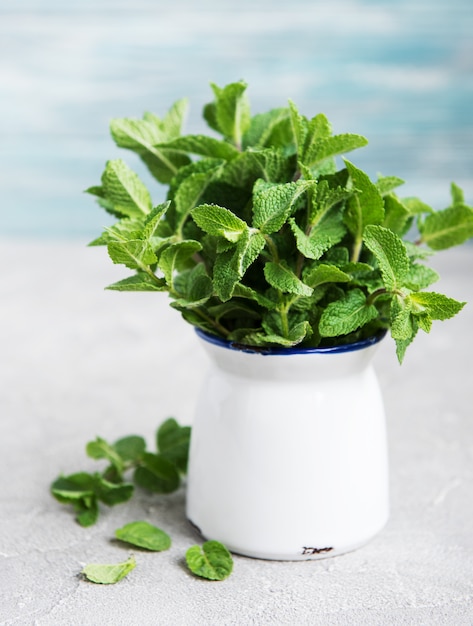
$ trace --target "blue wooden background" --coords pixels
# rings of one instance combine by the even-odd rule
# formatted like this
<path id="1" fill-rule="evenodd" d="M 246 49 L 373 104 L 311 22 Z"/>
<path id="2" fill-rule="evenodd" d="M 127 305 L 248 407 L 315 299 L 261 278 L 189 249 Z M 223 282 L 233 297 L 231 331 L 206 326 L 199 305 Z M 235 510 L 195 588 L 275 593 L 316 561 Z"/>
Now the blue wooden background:
<path id="1" fill-rule="evenodd" d="M 326 1 L 284 0 L 0 0 L 0 234 L 18 237 L 94 237 L 108 219 L 82 190 L 98 182 L 106 159 L 119 155 L 108 134 L 109 119 L 121 116 L 139 117 L 147 109 L 161 115 L 173 101 L 185 95 L 192 101 L 187 131 L 202 132 L 201 108 L 211 97 L 209 81 L 222 85 L 238 79 L 247 80 L 254 113 L 285 104 L 291 97 L 308 117 L 324 111 L 337 132 L 356 132 L 368 136 L 370 145 L 349 157 L 371 174 L 395 174 L 408 180 L 404 195 L 419 195 L 438 209 L 448 204 L 451 179 L 465 188 L 468 202 L 473 203 L 473 0 L 334 0 Z M 131 153 L 120 152 L 130 165 L 142 171 Z M 154 199 L 161 200 L 163 191 L 153 185 Z"/>

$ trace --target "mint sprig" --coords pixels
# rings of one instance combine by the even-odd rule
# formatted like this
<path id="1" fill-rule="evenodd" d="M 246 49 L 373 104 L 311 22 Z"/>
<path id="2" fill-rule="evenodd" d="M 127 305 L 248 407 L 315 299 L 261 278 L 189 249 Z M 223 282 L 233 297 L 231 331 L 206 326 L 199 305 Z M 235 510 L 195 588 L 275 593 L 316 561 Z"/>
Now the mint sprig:
<path id="1" fill-rule="evenodd" d="M 399 361 L 419 330 L 430 332 L 432 321 L 453 316 L 465 305 L 440 295 L 426 295 L 437 274 L 425 263 L 431 253 L 461 244 L 473 236 L 473 208 L 467 205 L 462 190 L 452 183 L 450 206 L 436 212 L 419 198 L 403 198 L 396 193 L 403 181 L 395 176 L 380 176 L 375 182 L 350 160 L 338 158 L 368 143 L 362 135 L 343 132 L 335 135 L 325 114 L 306 117 L 294 103 L 252 116 L 245 83 L 241 81 L 220 87 L 212 83 L 213 100 L 204 107 L 203 115 L 213 134 L 185 135 L 182 129 L 188 101 L 178 100 L 163 118 L 147 112 L 141 120 L 119 119 L 111 122 L 111 133 L 118 146 L 136 152 L 159 182 L 168 185 L 166 202 L 155 205 L 143 181 L 120 159 L 108 161 L 100 184 L 87 190 L 118 221 L 91 244 L 107 246 L 110 259 L 133 273 L 108 287 L 117 291 L 167 291 L 172 304 L 189 323 L 215 335 L 244 344 L 262 346 L 334 346 L 363 339 L 389 329 L 396 342 Z M 147 468 L 137 473 L 141 476 L 158 471 Z M 419 237 L 411 231 L 416 224 Z"/>
<path id="2" fill-rule="evenodd" d="M 111 444 L 100 437 L 86 444 L 86 453 L 91 459 L 108 461 L 104 471 L 92 473 L 81 472 L 59 477 L 51 484 L 51 493 L 60 503 L 72 506 L 76 516 L 76 521 L 82 526 L 90 526 L 96 523 L 100 512 L 100 503 L 110 507 L 128 501 L 132 496 L 136 485 L 154 493 L 171 493 L 180 487 L 182 475 L 186 473 L 190 436 L 190 427 L 181 425 L 173 418 L 168 418 L 158 429 L 156 435 L 156 452 L 147 452 L 145 440 L 140 436 L 132 435 L 122 438 Z"/>

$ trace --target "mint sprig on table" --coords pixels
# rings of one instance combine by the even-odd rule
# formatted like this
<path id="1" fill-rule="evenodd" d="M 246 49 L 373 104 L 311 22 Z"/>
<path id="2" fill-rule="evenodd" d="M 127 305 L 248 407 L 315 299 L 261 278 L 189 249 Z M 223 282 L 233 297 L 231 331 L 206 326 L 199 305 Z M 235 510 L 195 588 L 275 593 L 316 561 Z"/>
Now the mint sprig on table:
<path id="1" fill-rule="evenodd" d="M 133 496 L 135 485 L 155 493 L 171 493 L 179 488 L 182 476 L 187 470 L 187 466 L 190 431 L 190 426 L 180 426 L 174 418 L 169 418 L 158 429 L 156 435 L 156 452 L 146 451 L 146 442 L 141 436 L 133 435 L 120 439 L 112 444 L 99 437 L 85 445 L 89 457 L 98 460 L 105 460 L 108 464 L 102 472 L 81 472 L 59 477 L 51 484 L 51 493 L 61 503 L 73 506 L 78 523 L 83 526 L 93 525 L 97 521 L 99 514 L 99 502 L 111 507 L 127 501 Z"/>
<path id="2" fill-rule="evenodd" d="M 108 288 L 113 290 L 167 292 L 187 322 L 226 339 L 253 346 L 322 346 L 343 344 L 363 339 L 390 328 L 400 362 L 419 329 L 429 333 L 433 320 L 449 319 L 465 305 L 436 292 L 426 291 L 439 277 L 424 261 L 432 252 L 459 245 L 473 236 L 473 208 L 466 204 L 461 188 L 452 183 L 450 205 L 438 212 L 417 198 L 401 198 L 395 192 L 404 182 L 395 176 L 381 176 L 375 181 L 350 161 L 338 157 L 368 144 L 364 136 L 348 133 L 334 134 L 326 115 L 305 118 L 294 103 L 252 116 L 243 81 L 220 88 L 212 83 L 213 99 L 202 111 L 212 135 L 183 135 L 182 129 L 188 101 L 178 100 L 163 118 L 147 112 L 142 119 L 113 119 L 110 133 L 118 146 L 137 153 L 158 183 L 167 185 L 167 200 L 156 206 L 143 180 L 120 159 L 108 161 L 100 185 L 87 189 L 117 221 L 90 245 L 106 245 L 112 261 L 134 272 Z"/>
<path id="3" fill-rule="evenodd" d="M 109 463 L 103 472 L 88 473 L 82 472 L 59 477 L 51 484 L 51 493 L 61 503 L 73 506 L 78 524 L 87 528 L 98 520 L 100 502 L 112 506 L 129 500 L 134 492 L 134 484 L 126 481 L 125 474 L 131 471 L 135 483 L 155 493 L 169 493 L 179 487 L 181 474 L 186 474 L 189 450 L 191 427 L 179 425 L 175 418 L 169 418 L 161 424 L 156 433 L 156 453 L 146 452 L 146 441 L 140 436 L 132 435 L 122 438 L 111 444 L 99 437 L 86 444 L 86 451 L 89 457 L 98 460 L 105 460 Z M 224 545 L 213 540 L 204 543 L 202 547 L 193 546 L 186 552 L 186 562 L 191 572 L 196 576 L 210 580 L 222 580 L 230 575 L 233 568 L 233 559 Z M 121 542 L 151 552 L 161 552 L 171 548 L 172 539 L 165 531 L 146 521 L 140 520 L 128 523 L 115 531 L 115 538 Z M 126 577 L 136 566 L 136 557 L 132 556 L 124 562 L 113 564 L 88 564 L 81 572 L 88 581 L 100 584 L 114 584 Z"/>

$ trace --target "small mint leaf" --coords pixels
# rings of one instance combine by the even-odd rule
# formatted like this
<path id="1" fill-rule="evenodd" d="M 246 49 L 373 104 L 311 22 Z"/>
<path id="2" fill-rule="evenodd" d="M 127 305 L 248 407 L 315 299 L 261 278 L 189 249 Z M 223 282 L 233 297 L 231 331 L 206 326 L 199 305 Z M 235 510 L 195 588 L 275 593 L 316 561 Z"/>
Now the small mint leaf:
<path id="1" fill-rule="evenodd" d="M 194 254 L 202 249 L 200 242 L 192 240 L 186 240 L 172 244 L 163 250 L 159 257 L 158 265 L 164 274 L 167 283 L 170 289 L 174 291 L 174 280 L 175 272 L 184 268 L 185 265 Z"/>
<path id="2" fill-rule="evenodd" d="M 106 287 L 107 290 L 124 291 L 131 291 L 138 292 L 151 291 L 158 292 L 167 291 L 166 280 L 156 277 L 154 280 L 149 274 L 142 272 L 138 272 L 137 274 L 112 284 Z"/>
<path id="3" fill-rule="evenodd" d="M 403 297 L 396 295 L 392 298 L 390 311 L 391 317 L 391 336 L 397 340 L 407 340 L 413 335 L 413 330 L 411 318 L 412 302 L 409 297 Z"/>
<path id="4" fill-rule="evenodd" d="M 324 310 L 321 316 L 319 324 L 319 331 L 322 337 L 336 337 L 342 335 L 346 335 L 356 330 L 374 319 L 378 316 L 378 312 L 375 306 L 368 304 L 364 293 L 359 289 L 352 289 L 343 295 L 340 299 L 330 303 Z"/>
<path id="5" fill-rule="evenodd" d="M 196 207 L 191 211 L 192 217 L 199 227 L 210 235 L 221 236 L 235 244 L 248 228 L 248 224 L 226 208 L 215 205 L 204 204 Z"/>
<path id="6" fill-rule="evenodd" d="M 312 288 L 302 282 L 287 265 L 283 260 L 279 263 L 267 262 L 264 267 L 264 274 L 267 281 L 270 285 L 284 293 L 290 293 L 302 296 L 310 296 L 313 292 Z"/>
<path id="7" fill-rule="evenodd" d="M 142 458 L 142 465 L 138 466 L 134 473 L 134 480 L 137 485 L 155 493 L 170 493 L 176 491 L 180 484 L 180 476 L 174 464 L 162 455 L 157 455 L 149 453 L 145 453 Z"/>
<path id="8" fill-rule="evenodd" d="M 300 180 L 296 182 L 268 186 L 256 191 L 253 198 L 253 225 L 261 230 L 262 233 L 269 234 L 276 232 L 280 229 L 290 216 L 295 203 L 309 187 L 313 185 L 312 181 L 304 181 Z"/>
<path id="9" fill-rule="evenodd" d="M 117 212 L 130 217 L 143 215 L 150 212 L 152 205 L 149 192 L 136 173 L 128 167 L 124 161 L 119 159 L 108 161 L 102 177 L 103 192 L 107 200 L 112 203 L 114 208 Z"/>
<path id="10" fill-rule="evenodd" d="M 168 534 L 159 528 L 145 521 L 136 521 L 127 524 L 115 531 L 115 537 L 121 541 L 148 550 L 158 552 L 168 550 L 171 546 L 171 539 Z"/>
<path id="11" fill-rule="evenodd" d="M 153 251 L 147 242 L 142 240 L 129 240 L 127 241 L 113 241 L 109 242 L 107 247 L 110 258 L 116 264 L 122 264 L 131 269 L 146 270 L 151 265 L 157 262 L 157 258 Z"/>
<path id="12" fill-rule="evenodd" d="M 428 214 L 424 220 L 420 220 L 418 225 L 421 236 L 421 241 L 429 246 L 432 250 L 443 250 L 463 243 L 473 236 L 473 209 L 463 204 L 457 204 L 446 209 Z"/>
<path id="13" fill-rule="evenodd" d="M 379 176 L 375 184 L 379 192 L 383 197 L 392 192 L 396 188 L 404 184 L 405 181 L 395 176 Z"/>
<path id="14" fill-rule="evenodd" d="M 444 320 L 449 319 L 459 313 L 466 303 L 457 301 L 442 294 L 431 292 L 425 292 L 421 291 L 410 294 L 410 297 L 418 312 L 426 312 L 432 320 Z"/>
<path id="15" fill-rule="evenodd" d="M 114 564 L 89 564 L 85 566 L 82 572 L 86 579 L 93 583 L 104 584 L 113 584 L 118 582 L 128 575 L 128 573 L 134 569 L 136 565 L 135 557 L 131 556 L 128 560 L 122 563 Z"/>
<path id="16" fill-rule="evenodd" d="M 290 225 L 296 239 L 296 244 L 299 251 L 307 258 L 317 260 L 329 249 L 341 241 L 346 233 L 346 229 L 338 213 L 327 216 L 320 222 L 312 228 L 310 235 L 306 235 L 297 225 L 294 219 L 289 220 Z"/>
<path id="17" fill-rule="evenodd" d="M 378 264 L 386 289 L 392 291 L 403 286 L 410 267 L 410 262 L 403 241 L 395 234 L 386 228 L 379 226 L 370 225 L 365 228 L 363 239 L 366 246 L 374 255 Z"/>
<path id="18" fill-rule="evenodd" d="M 221 133 L 228 139 L 233 141 L 234 145 L 241 147 L 243 134 L 250 128 L 251 119 L 249 103 L 246 94 L 247 84 L 241 81 L 240 82 L 228 84 L 223 89 L 212 83 L 211 84 L 215 97 L 215 120 Z"/>
<path id="19" fill-rule="evenodd" d="M 307 167 L 312 167 L 329 158 L 346 153 L 358 148 L 366 146 L 368 142 L 366 138 L 360 135 L 346 133 L 319 139 L 313 142 L 307 151 L 305 151 L 301 160 Z"/>
<path id="20" fill-rule="evenodd" d="M 354 195 L 349 198 L 347 204 L 347 210 L 345 216 L 345 221 L 351 233 L 356 237 L 362 236 L 365 225 L 374 224 L 382 224 L 384 220 L 384 204 L 383 199 L 375 184 L 370 180 L 368 175 L 345 158 L 344 160 L 354 189 Z"/>
<path id="21" fill-rule="evenodd" d="M 174 418 L 170 418 L 162 423 L 157 432 L 156 437 L 157 448 L 160 454 L 167 458 L 177 466 L 181 472 L 187 472 L 187 467 L 190 441 L 191 431 L 191 427 L 187 426 L 180 426 Z"/>
<path id="22" fill-rule="evenodd" d="M 191 572 L 197 576 L 203 578 L 210 580 L 219 581 L 226 579 L 231 573 L 233 569 L 233 560 L 230 553 L 224 545 L 216 541 L 206 541 L 202 547 L 196 545 L 188 549 L 186 553 L 186 562 Z"/>
<path id="23" fill-rule="evenodd" d="M 323 284 L 330 283 L 342 283 L 349 282 L 351 279 L 349 275 L 335 266 L 327 264 L 320 264 L 306 273 L 304 277 L 304 283 L 311 287 L 315 288 Z"/>
<path id="24" fill-rule="evenodd" d="M 166 144 L 159 145 L 158 148 L 165 148 L 186 153 L 197 154 L 203 156 L 229 161 L 239 155 L 239 150 L 227 142 L 211 137 L 203 135 L 188 135 L 177 138 Z"/>

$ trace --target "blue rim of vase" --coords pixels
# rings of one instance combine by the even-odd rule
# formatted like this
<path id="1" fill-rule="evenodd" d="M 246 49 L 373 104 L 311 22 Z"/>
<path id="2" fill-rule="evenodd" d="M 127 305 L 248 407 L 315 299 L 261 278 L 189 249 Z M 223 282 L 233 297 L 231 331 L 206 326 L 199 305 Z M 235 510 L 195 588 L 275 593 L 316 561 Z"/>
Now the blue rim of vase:
<path id="1" fill-rule="evenodd" d="M 283 356 L 287 355 L 318 354 L 332 354 L 352 352 L 367 348 L 380 342 L 388 332 L 384 329 L 372 336 L 365 339 L 350 343 L 333 346 L 315 347 L 267 347 L 251 346 L 224 339 L 216 335 L 206 332 L 201 329 L 196 327 L 194 330 L 201 339 L 211 344 L 234 351 L 267 356 L 278 355 Z"/>

